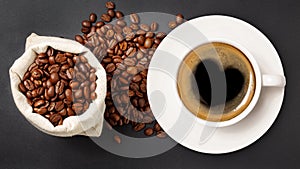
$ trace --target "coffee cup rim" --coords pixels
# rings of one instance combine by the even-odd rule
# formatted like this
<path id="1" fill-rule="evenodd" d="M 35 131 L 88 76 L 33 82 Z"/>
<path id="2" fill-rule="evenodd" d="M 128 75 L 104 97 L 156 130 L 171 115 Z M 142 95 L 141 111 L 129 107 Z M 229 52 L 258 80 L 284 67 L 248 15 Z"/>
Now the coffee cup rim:
<path id="1" fill-rule="evenodd" d="M 236 124 L 237 123 L 246 117 L 254 108 L 259 98 L 262 86 L 262 77 L 260 69 L 257 62 L 250 51 L 240 44 L 234 41 L 226 39 L 220 38 L 209 38 L 208 41 L 199 43 L 194 49 L 199 46 L 204 44 L 217 42 L 222 43 L 228 44 L 238 49 L 246 56 L 253 68 L 253 69 L 255 76 L 255 88 L 253 97 L 250 102 L 249 104 L 240 114 L 233 118 L 229 120 L 216 122 L 212 121 L 208 121 L 200 118 L 194 115 L 194 114 L 187 109 L 193 116 L 195 116 L 196 120 L 197 121 L 202 124 L 205 125 L 212 127 L 225 127 Z M 181 101 L 179 94 L 177 89 L 177 96 Z M 177 69 L 177 75 L 178 77 L 179 66 Z M 176 79 L 176 84 L 177 82 L 177 77 Z M 183 106 L 185 107 L 184 103 Z"/>

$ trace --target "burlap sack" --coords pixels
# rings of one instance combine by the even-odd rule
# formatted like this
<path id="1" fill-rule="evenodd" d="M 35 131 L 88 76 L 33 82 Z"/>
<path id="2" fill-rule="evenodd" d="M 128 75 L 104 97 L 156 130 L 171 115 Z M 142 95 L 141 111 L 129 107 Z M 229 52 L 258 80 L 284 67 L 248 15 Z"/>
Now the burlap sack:
<path id="1" fill-rule="evenodd" d="M 106 95 L 106 73 L 104 69 L 93 54 L 86 48 L 80 44 L 72 40 L 62 38 L 42 36 L 39 36 L 35 34 L 31 34 L 26 41 L 26 45 L 24 54 L 14 62 L 12 66 L 9 71 L 11 84 L 11 88 L 13 96 L 15 103 L 20 111 L 29 122 L 37 128 L 42 131 L 46 133 L 51 135 L 65 137 L 77 135 L 94 136 L 100 136 L 102 130 L 103 122 L 103 115 L 105 108 L 105 104 L 104 100 Z M 78 116 L 74 116 L 68 117 L 64 120 L 62 125 L 54 127 L 49 120 L 38 114 L 34 113 L 32 107 L 28 104 L 25 96 L 18 90 L 18 85 L 23 77 L 28 68 L 33 62 L 36 56 L 36 53 L 41 53 L 47 51 L 48 45 L 55 49 L 62 51 L 74 53 L 78 53 L 87 52 L 83 55 L 88 59 L 89 64 L 96 69 L 96 74 L 98 78 L 96 82 L 97 84 L 96 92 L 97 94 L 97 99 L 92 102 L 89 107 L 87 111 L 82 114 Z"/>

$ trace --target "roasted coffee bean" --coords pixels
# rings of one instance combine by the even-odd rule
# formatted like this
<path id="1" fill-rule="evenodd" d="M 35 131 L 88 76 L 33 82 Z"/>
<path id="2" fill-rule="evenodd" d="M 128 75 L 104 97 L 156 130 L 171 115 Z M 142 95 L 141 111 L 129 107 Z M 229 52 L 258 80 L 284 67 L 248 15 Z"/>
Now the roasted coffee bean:
<path id="1" fill-rule="evenodd" d="M 96 82 L 92 82 L 94 83 L 91 83 L 90 88 L 91 93 L 92 92 L 95 91 L 95 90 L 97 86 Z"/>
<path id="2" fill-rule="evenodd" d="M 81 30 L 82 33 L 87 34 L 90 32 L 90 28 L 85 27 L 84 26 Z"/>
<path id="3" fill-rule="evenodd" d="M 137 14 L 133 13 L 134 14 L 130 14 L 130 21 L 135 24 L 138 24 L 139 22 L 139 16 Z"/>
<path id="4" fill-rule="evenodd" d="M 74 110 L 73 112 L 73 108 L 72 110 L 69 106 L 67 109 L 67 114 L 68 116 L 72 116 L 75 115 Z"/>
<path id="5" fill-rule="evenodd" d="M 37 100 L 36 102 L 35 100 L 34 107 L 39 107 L 45 104 L 45 101 L 43 100 Z"/>
<path id="6" fill-rule="evenodd" d="M 145 128 L 144 134 L 148 136 L 151 136 L 154 132 L 152 128 L 147 128 L 146 130 Z"/>
<path id="7" fill-rule="evenodd" d="M 84 42 L 83 38 L 79 35 L 76 35 L 75 38 L 75 40 L 82 44 Z M 49 64 L 53 65 L 54 63 L 55 65 L 55 57 L 54 56 L 50 56 L 49 59 Z"/>
<path id="8" fill-rule="evenodd" d="M 90 99 L 90 91 L 89 86 L 85 86 L 83 90 L 83 93 L 86 100 Z"/>
<path id="9" fill-rule="evenodd" d="M 61 116 L 66 116 L 67 115 L 67 111 L 65 107 L 63 110 L 62 108 L 62 110 L 58 112 Z"/>
<path id="10" fill-rule="evenodd" d="M 33 90 L 34 89 L 34 85 L 32 81 L 28 79 L 23 82 L 23 83 L 26 89 L 29 90 Z"/>
<path id="11" fill-rule="evenodd" d="M 73 111 L 77 114 L 81 114 L 81 112 L 83 109 L 83 104 L 81 103 L 74 103 L 72 106 Z"/>
<path id="12" fill-rule="evenodd" d="M 40 69 L 34 69 L 31 74 L 31 76 L 35 79 L 40 79 L 42 77 L 43 73 Z"/>
<path id="13" fill-rule="evenodd" d="M 115 25 L 113 28 L 113 29 L 116 33 L 117 34 L 121 34 L 122 32 L 122 27 L 118 25 Z M 114 36 L 115 36 L 115 35 L 114 34 Z"/>
<path id="14" fill-rule="evenodd" d="M 145 84 L 141 84 L 140 87 L 141 92 L 146 93 L 146 85 Z"/>
<path id="15" fill-rule="evenodd" d="M 142 121 L 145 123 L 149 124 L 153 122 L 153 118 L 149 116 L 145 116 L 145 118 L 144 116 Z"/>
<path id="16" fill-rule="evenodd" d="M 156 38 L 161 39 L 163 39 L 166 35 L 167 34 L 163 32 L 159 32 L 156 34 Z"/>
<path id="17" fill-rule="evenodd" d="M 139 90 L 139 85 L 136 83 L 131 83 L 130 85 L 130 89 L 131 89 L 135 92 Z"/>
<path id="18" fill-rule="evenodd" d="M 91 101 L 92 100 L 94 100 L 98 97 L 97 96 L 96 92 L 92 92 L 90 96 Z"/>
<path id="19" fill-rule="evenodd" d="M 88 62 L 87 58 L 82 55 L 80 56 L 79 57 L 81 62 L 86 63 Z"/>
<path id="20" fill-rule="evenodd" d="M 85 27 L 90 28 L 91 26 L 91 22 L 87 20 L 83 20 L 85 21 L 82 21 L 82 26 Z"/>
<path id="21" fill-rule="evenodd" d="M 111 9 L 110 8 L 107 12 L 108 15 L 112 18 L 116 17 L 115 16 L 115 11 Z"/>
<path id="22" fill-rule="evenodd" d="M 87 87 L 85 86 L 89 86 L 90 82 L 88 81 L 86 81 L 80 84 L 81 89 L 82 88 Z"/>
<path id="23" fill-rule="evenodd" d="M 29 72 L 33 71 L 33 70 L 38 68 L 38 65 L 36 63 L 32 63 L 29 67 L 28 70 Z"/>
<path id="24" fill-rule="evenodd" d="M 25 93 L 27 90 L 24 84 L 22 83 L 20 83 L 19 86 L 19 90 L 23 93 Z"/>
<path id="25" fill-rule="evenodd" d="M 141 45 L 144 45 L 145 39 L 145 37 L 144 36 L 140 36 L 137 38 L 137 42 Z"/>
<path id="26" fill-rule="evenodd" d="M 168 27 L 171 29 L 174 29 L 177 25 L 176 21 L 171 21 L 168 23 Z"/>
<path id="27" fill-rule="evenodd" d="M 67 58 L 66 57 L 64 54 L 57 54 L 56 58 L 55 56 L 55 60 L 58 64 L 59 63 L 65 62 Z"/>
<path id="28" fill-rule="evenodd" d="M 140 131 L 145 128 L 146 125 L 144 123 L 141 123 L 137 124 L 135 127 L 134 125 L 134 129 L 136 132 Z"/>
<path id="29" fill-rule="evenodd" d="M 150 27 L 146 24 L 140 24 L 140 28 L 145 31 L 147 32 L 150 31 Z"/>
<path id="30" fill-rule="evenodd" d="M 82 97 L 83 95 L 82 90 L 78 89 L 80 90 L 76 90 L 74 93 L 74 97 L 77 99 Z"/>
<path id="31" fill-rule="evenodd" d="M 60 69 L 60 66 L 58 64 L 54 64 L 48 67 L 48 69 L 50 74 L 54 73 L 58 73 Z M 53 74 L 53 76 L 54 76 L 54 75 Z"/>
<path id="32" fill-rule="evenodd" d="M 97 15 L 95 13 L 91 13 L 89 16 L 89 20 L 91 23 L 95 23 L 97 19 Z"/>
<path id="33" fill-rule="evenodd" d="M 130 41 L 135 37 L 135 33 L 134 32 L 130 32 L 132 33 L 127 34 L 125 38 L 127 40 L 125 41 Z"/>
<path id="34" fill-rule="evenodd" d="M 130 74 L 133 75 L 137 74 L 137 70 L 138 71 L 136 67 L 132 66 L 131 66 L 129 67 L 128 67 L 126 71 L 128 71 L 126 72 Z"/>
<path id="35" fill-rule="evenodd" d="M 158 23 L 156 22 L 152 22 L 150 26 L 151 31 L 154 32 L 158 29 Z"/>
<path id="36" fill-rule="evenodd" d="M 54 86 L 50 86 L 48 90 L 47 91 L 47 95 L 51 98 L 55 96 L 55 87 Z"/>
<path id="37" fill-rule="evenodd" d="M 64 87 L 65 87 L 63 82 L 62 81 L 58 81 L 55 86 L 55 93 L 60 95 L 61 94 L 64 92 Z"/>
<path id="38" fill-rule="evenodd" d="M 118 114 L 112 113 L 110 115 L 110 119 L 113 119 L 115 121 L 119 121 L 120 120 L 120 116 Z"/>
<path id="39" fill-rule="evenodd" d="M 89 76 L 89 80 L 92 82 L 96 81 L 97 77 L 95 73 L 91 73 Z"/>
<path id="40" fill-rule="evenodd" d="M 49 119 L 52 124 L 55 125 L 55 126 L 60 124 L 61 126 L 62 122 L 62 118 L 61 115 L 57 114 L 52 114 Z"/>
<path id="41" fill-rule="evenodd" d="M 108 72 L 109 73 L 114 71 L 116 68 L 115 64 L 113 63 L 111 63 L 107 65 L 105 69 L 107 73 Z"/>
<path id="42" fill-rule="evenodd" d="M 101 26 L 105 25 L 105 23 L 101 21 L 98 22 L 94 25 L 98 28 L 103 27 Z"/>
<path id="43" fill-rule="evenodd" d="M 114 9 L 115 8 L 115 4 L 113 2 L 109 1 L 110 2 L 106 2 L 105 7 L 106 5 L 106 8 L 110 9 Z"/>
<path id="44" fill-rule="evenodd" d="M 134 66 L 136 63 L 137 62 L 133 59 L 131 58 L 127 58 L 124 60 L 124 64 L 128 66 Z"/>
<path id="45" fill-rule="evenodd" d="M 157 132 L 161 130 L 161 128 L 159 124 L 158 123 L 155 123 L 154 127 L 153 125 L 153 129 Z"/>
<path id="46" fill-rule="evenodd" d="M 178 24 L 182 24 L 184 22 L 184 18 L 182 14 L 177 14 L 176 17 L 176 23 Z"/>
<path id="47" fill-rule="evenodd" d="M 115 135 L 114 138 L 115 142 L 119 144 L 121 144 L 121 138 L 117 135 Z"/>
<path id="48" fill-rule="evenodd" d="M 131 24 L 130 27 L 131 29 L 137 31 L 139 28 L 138 24 Z"/>
<path id="49" fill-rule="evenodd" d="M 148 38 L 147 37 L 144 43 L 144 47 L 146 48 L 150 48 L 152 46 L 153 40 L 154 39 Z"/>
<path id="50" fill-rule="evenodd" d="M 69 101 L 72 101 L 72 93 L 71 89 L 66 89 L 65 92 L 66 99 Z"/>
<path id="51" fill-rule="evenodd" d="M 77 65 L 79 70 L 80 71 L 84 73 L 88 72 L 88 68 L 84 65 L 86 64 L 80 63 Z"/>
<path id="52" fill-rule="evenodd" d="M 127 85 L 128 83 L 128 82 L 125 78 L 119 77 L 120 82 L 123 84 Z"/>
<path id="53" fill-rule="evenodd" d="M 41 108 L 34 108 L 34 112 L 39 113 L 37 114 L 44 115 L 46 112 L 47 114 L 48 109 L 47 111 L 47 108 L 43 107 Z"/>
<path id="54" fill-rule="evenodd" d="M 77 72 L 75 76 L 76 76 L 76 78 L 79 82 L 83 82 L 86 78 L 84 74 L 85 73 Z"/>
<path id="55" fill-rule="evenodd" d="M 126 26 L 123 28 L 123 33 L 127 35 L 128 34 L 132 32 L 132 29 L 130 27 Z"/>
<path id="56" fill-rule="evenodd" d="M 77 89 L 79 86 L 80 85 L 79 82 L 73 81 L 71 81 L 70 84 L 71 89 Z"/>
<path id="57" fill-rule="evenodd" d="M 102 14 L 101 19 L 106 22 L 110 22 L 111 21 L 111 17 L 107 14 Z"/>
<path id="58" fill-rule="evenodd" d="M 142 79 L 141 75 L 138 74 L 136 75 L 132 78 L 132 81 L 136 83 L 137 82 L 141 81 Z"/>
<path id="59" fill-rule="evenodd" d="M 53 56 L 54 52 L 54 49 L 50 47 L 49 46 L 46 52 L 47 55 L 49 56 Z"/>
<path id="60" fill-rule="evenodd" d="M 120 11 L 116 11 L 115 15 L 117 19 L 119 19 L 123 18 L 124 14 Z"/>
<path id="61" fill-rule="evenodd" d="M 153 38 L 154 34 L 153 32 L 147 32 L 145 36 L 145 38 Z"/>
<path id="62" fill-rule="evenodd" d="M 167 136 L 165 132 L 163 131 L 158 131 L 156 135 L 158 138 L 165 138 Z"/>
<path id="63" fill-rule="evenodd" d="M 64 107 L 64 103 L 61 101 L 59 101 L 55 103 L 55 109 L 57 112 L 63 109 Z"/>
<path id="64" fill-rule="evenodd" d="M 138 101 L 139 108 L 140 107 L 144 107 L 145 105 L 145 99 L 144 98 L 140 98 Z"/>

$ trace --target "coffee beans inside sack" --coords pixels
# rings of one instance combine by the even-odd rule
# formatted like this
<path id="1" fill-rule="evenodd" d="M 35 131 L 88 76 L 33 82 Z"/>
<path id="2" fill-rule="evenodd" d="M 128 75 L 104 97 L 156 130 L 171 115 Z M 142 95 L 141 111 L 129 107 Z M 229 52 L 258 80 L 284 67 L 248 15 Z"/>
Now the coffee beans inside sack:
<path id="1" fill-rule="evenodd" d="M 96 82 L 97 78 L 95 71 L 96 71 L 88 62 L 85 56 L 80 54 L 74 54 L 72 53 L 59 51 L 49 47 L 45 53 L 39 53 L 32 64 L 30 65 L 21 82 L 19 85 L 19 89 L 27 98 L 28 103 L 32 106 L 33 112 L 41 115 L 48 119 L 55 126 L 62 125 L 64 119 L 70 116 L 79 115 L 83 113 L 88 109 L 90 104 L 97 96 L 95 90 L 97 86 Z"/>

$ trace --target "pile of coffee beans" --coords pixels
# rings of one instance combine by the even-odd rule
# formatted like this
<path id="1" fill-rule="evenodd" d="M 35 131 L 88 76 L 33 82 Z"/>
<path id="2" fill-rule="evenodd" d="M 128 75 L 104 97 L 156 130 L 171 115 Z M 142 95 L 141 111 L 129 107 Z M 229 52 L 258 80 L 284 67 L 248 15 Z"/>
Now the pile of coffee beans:
<path id="1" fill-rule="evenodd" d="M 59 51 L 49 47 L 45 53 L 39 53 L 33 62 L 29 67 L 19 85 L 19 89 L 27 98 L 28 103 L 32 106 L 34 114 L 35 112 L 47 118 L 54 126 L 61 125 L 64 119 L 69 116 L 80 115 L 88 109 L 90 104 L 97 96 L 95 92 L 97 77 L 95 73 L 96 70 L 89 64 L 87 59 L 82 55 Z"/>
<path id="2" fill-rule="evenodd" d="M 91 13 L 88 20 L 81 21 L 82 28 L 81 31 L 83 35 L 76 35 L 75 40 L 89 48 L 99 60 L 106 71 L 107 75 L 107 93 L 105 101 L 107 106 L 104 114 L 106 121 L 110 124 L 107 126 L 121 126 L 131 124 L 135 132 L 144 131 L 145 136 L 151 136 L 155 134 L 160 138 L 166 137 L 166 135 L 154 118 L 147 97 L 147 70 L 151 59 L 155 50 L 166 35 L 164 32 L 157 32 L 159 24 L 153 21 L 150 25 L 142 23 L 138 14 L 130 14 L 127 22 L 122 12 L 115 10 L 115 5 L 112 1 L 106 3 L 107 12 L 101 15 L 100 19 L 97 23 L 97 14 Z M 183 16 L 179 13 L 174 19 L 167 24 L 172 29 L 183 22 Z M 146 127 L 152 125 L 151 127 Z"/>

